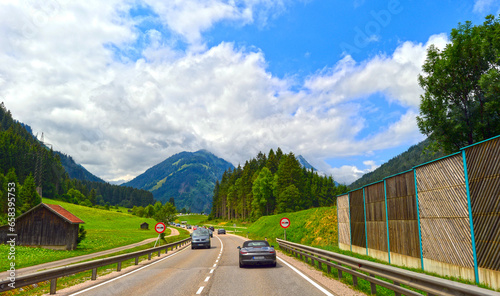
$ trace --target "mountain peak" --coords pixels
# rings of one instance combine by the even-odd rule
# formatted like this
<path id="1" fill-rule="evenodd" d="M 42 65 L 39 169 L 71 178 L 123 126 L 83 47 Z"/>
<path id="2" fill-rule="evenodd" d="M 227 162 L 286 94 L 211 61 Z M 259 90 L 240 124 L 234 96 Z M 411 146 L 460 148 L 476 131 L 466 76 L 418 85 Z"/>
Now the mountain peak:
<path id="1" fill-rule="evenodd" d="M 210 212 L 212 205 L 212 196 L 216 181 L 221 179 L 224 172 L 229 168 L 233 168 L 232 164 L 204 149 L 194 152 L 181 152 L 171 156 L 160 163 L 150 168 L 143 173 L 132 180 L 121 185 L 150 191 L 156 199 L 164 203 L 173 197 L 177 208 L 180 209 L 184 208 L 188 209 L 192 212 Z"/>
<path id="2" fill-rule="evenodd" d="M 302 155 L 298 155 L 296 158 L 303 167 L 307 169 L 311 169 L 315 171 L 317 171 L 317 169 L 315 168 L 310 164 L 308 162 Z"/>

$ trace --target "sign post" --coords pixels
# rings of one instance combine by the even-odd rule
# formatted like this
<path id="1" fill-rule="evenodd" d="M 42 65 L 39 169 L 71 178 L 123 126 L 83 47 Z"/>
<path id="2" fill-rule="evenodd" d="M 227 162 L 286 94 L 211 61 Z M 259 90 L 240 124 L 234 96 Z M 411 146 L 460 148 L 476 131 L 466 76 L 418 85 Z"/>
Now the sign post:
<path id="1" fill-rule="evenodd" d="M 156 246 L 156 245 L 159 241 L 161 234 L 165 231 L 166 227 L 164 223 L 162 222 L 158 222 L 155 226 L 155 231 L 159 234 L 154 246 L 155 248 Z"/>
<path id="2" fill-rule="evenodd" d="M 280 225 L 283 229 L 284 227 L 284 240 L 286 240 L 286 227 L 287 229 L 290 225 L 290 220 L 287 218 L 285 217 L 280 220 Z"/>

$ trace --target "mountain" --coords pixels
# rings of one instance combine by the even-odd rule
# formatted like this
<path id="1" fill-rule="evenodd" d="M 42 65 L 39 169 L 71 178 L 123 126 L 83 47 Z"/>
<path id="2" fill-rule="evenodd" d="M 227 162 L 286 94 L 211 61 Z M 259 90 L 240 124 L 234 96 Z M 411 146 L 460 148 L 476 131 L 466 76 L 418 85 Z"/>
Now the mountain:
<path id="1" fill-rule="evenodd" d="M 296 157 L 299 162 L 302 166 L 303 167 L 310 170 L 311 169 L 315 171 L 317 171 L 317 169 L 315 168 L 310 164 L 308 162 L 302 155 L 299 155 Z"/>
<path id="2" fill-rule="evenodd" d="M 212 205 L 212 197 L 215 184 L 217 180 L 221 180 L 223 174 L 227 169 L 234 168 L 232 164 L 220 158 L 205 150 L 201 150 L 196 152 L 182 152 L 174 155 L 147 170 L 142 174 L 130 181 L 122 184 L 122 186 L 128 186 L 152 192 L 155 199 L 164 203 L 173 197 L 177 208 L 180 209 L 185 208 L 193 212 L 210 212 Z"/>
<path id="3" fill-rule="evenodd" d="M 94 175 L 87 170 L 81 165 L 75 162 L 72 157 L 60 152 L 56 151 L 54 152 L 59 156 L 62 164 L 64 168 L 68 174 L 70 178 L 74 178 L 76 179 L 96 182 L 100 182 L 105 183 L 105 181 L 98 177 Z"/>
<path id="4" fill-rule="evenodd" d="M 0 181 L 5 176 L 10 175 L 11 180 L 16 180 L 22 186 L 28 178 L 32 178 L 41 189 L 42 197 L 89 205 L 104 205 L 108 203 L 112 205 L 120 205 L 128 207 L 136 206 L 145 206 L 155 203 L 152 193 L 147 191 L 111 185 L 101 180 L 97 182 L 87 179 L 70 178 L 70 173 L 61 162 L 68 161 L 70 167 L 74 167 L 84 175 L 86 170 L 72 161 L 69 156 L 63 156 L 45 145 L 34 136 L 31 127 L 14 119 L 11 112 L 6 108 L 4 104 L 0 102 Z M 7 209 L 6 200 L 0 198 L 0 226 L 2 222 L 2 209 Z M 20 208 L 23 200 L 18 200 Z M 88 174 L 85 178 L 90 178 Z"/>
<path id="5" fill-rule="evenodd" d="M 387 177 L 406 171 L 417 165 L 425 163 L 439 158 L 445 156 L 445 154 L 441 152 L 433 152 L 424 150 L 432 143 L 428 138 L 418 144 L 412 146 L 405 152 L 393 158 L 386 163 L 385 163 L 375 170 L 362 176 L 362 177 L 348 186 L 351 190 L 359 188 L 365 185 L 380 181 Z"/>

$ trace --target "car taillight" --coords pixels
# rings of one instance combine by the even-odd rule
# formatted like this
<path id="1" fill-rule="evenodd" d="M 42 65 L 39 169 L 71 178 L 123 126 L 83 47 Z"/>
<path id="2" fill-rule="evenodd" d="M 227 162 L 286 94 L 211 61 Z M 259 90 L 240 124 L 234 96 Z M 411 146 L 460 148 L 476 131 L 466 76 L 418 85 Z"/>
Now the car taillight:
<path id="1" fill-rule="evenodd" d="M 242 253 L 243 255 L 249 253 L 246 251 L 240 251 L 241 255 Z"/>
<path id="2" fill-rule="evenodd" d="M 271 251 L 268 252 L 270 253 L 275 253 L 275 250 L 271 250 Z"/>

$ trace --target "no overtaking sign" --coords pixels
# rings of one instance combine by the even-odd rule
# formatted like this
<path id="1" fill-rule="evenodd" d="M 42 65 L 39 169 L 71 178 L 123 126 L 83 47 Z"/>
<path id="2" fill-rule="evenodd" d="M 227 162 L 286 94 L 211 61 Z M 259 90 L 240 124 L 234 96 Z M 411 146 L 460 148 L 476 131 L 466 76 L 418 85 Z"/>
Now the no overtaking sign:
<path id="1" fill-rule="evenodd" d="M 164 232 L 166 228 L 165 224 L 162 222 L 160 222 L 155 225 L 155 231 L 160 234 Z"/>
<path id="2" fill-rule="evenodd" d="M 289 227 L 290 225 L 290 220 L 287 218 L 285 217 L 281 219 L 280 222 L 280 226 L 285 229 Z"/>

